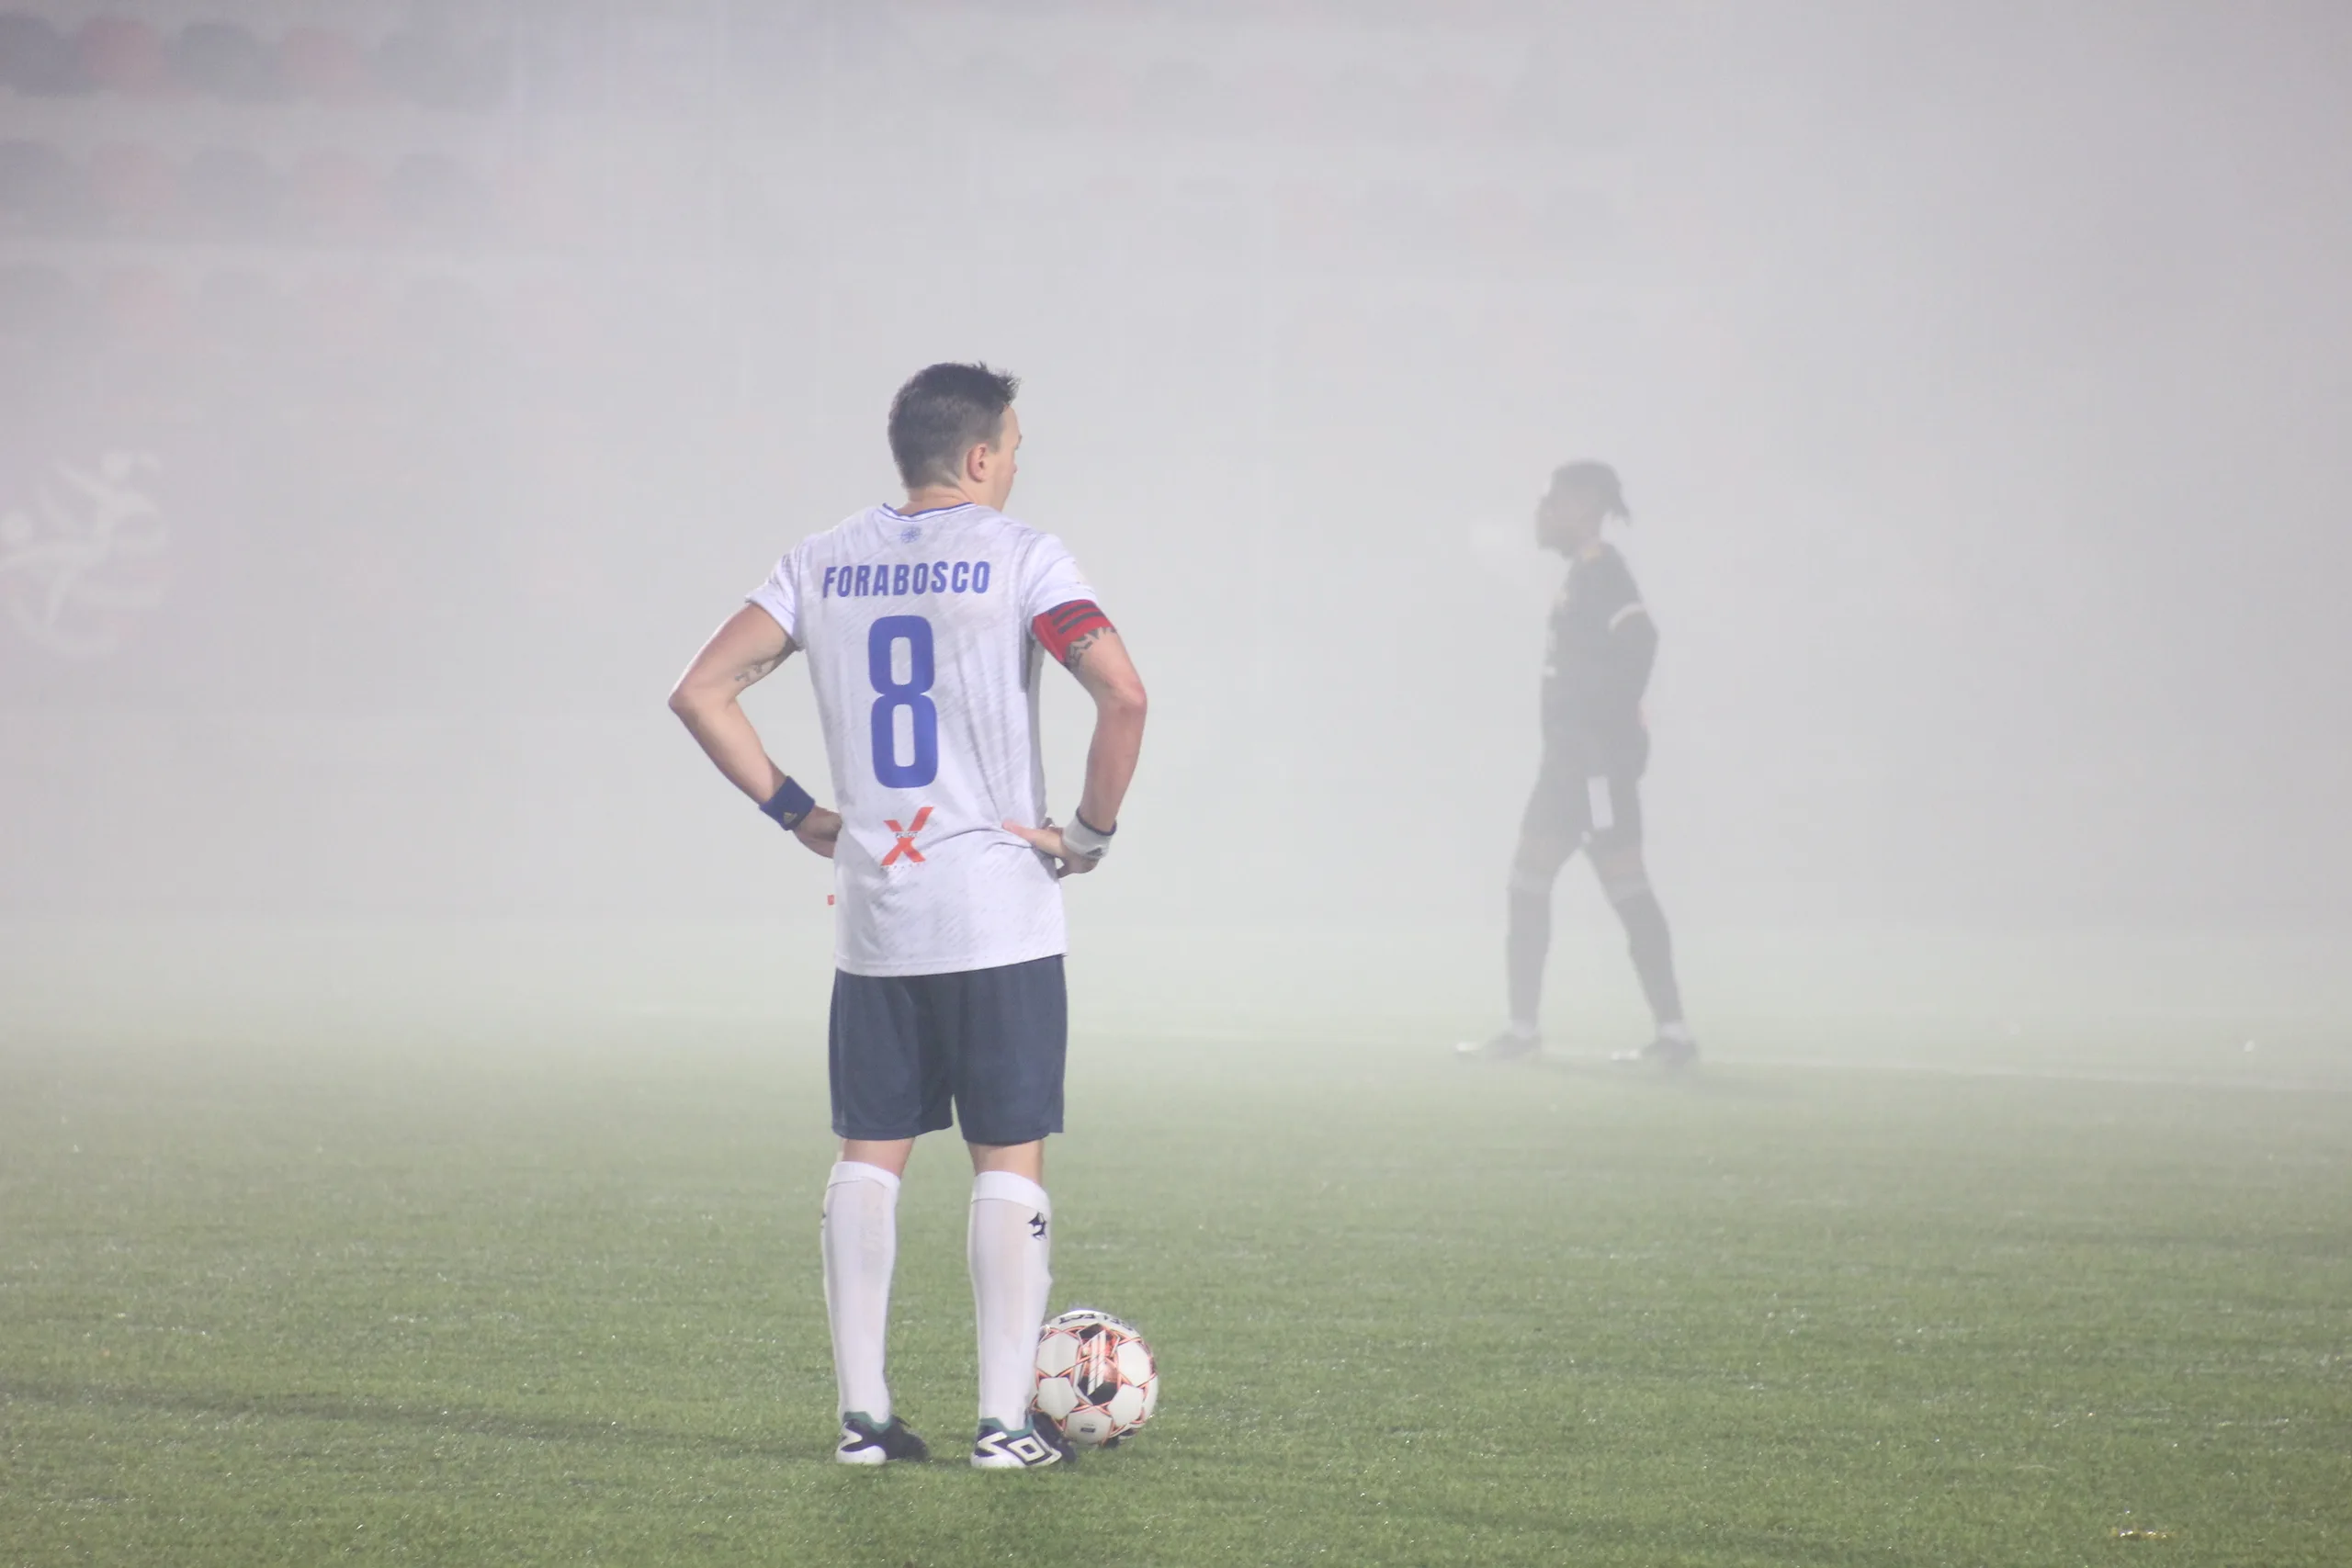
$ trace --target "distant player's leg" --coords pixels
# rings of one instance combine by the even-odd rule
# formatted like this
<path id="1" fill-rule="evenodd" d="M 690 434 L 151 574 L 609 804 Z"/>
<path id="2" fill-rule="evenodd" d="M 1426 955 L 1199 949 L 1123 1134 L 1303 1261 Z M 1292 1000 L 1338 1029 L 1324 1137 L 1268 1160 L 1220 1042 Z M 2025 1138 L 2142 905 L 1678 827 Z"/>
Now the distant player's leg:
<path id="1" fill-rule="evenodd" d="M 1575 852 L 1575 842 L 1555 836 L 1523 836 L 1515 854 L 1507 897 L 1506 973 L 1510 1032 L 1530 1040 L 1540 1038 L 1540 1002 L 1551 937 L 1552 897 L 1559 871 Z"/>
<path id="2" fill-rule="evenodd" d="M 1550 944 L 1552 896 L 1560 870 L 1576 852 L 1584 832 L 1584 818 L 1571 793 L 1548 766 L 1542 771 L 1524 814 L 1507 886 L 1505 959 L 1509 1022 L 1505 1032 L 1484 1043 L 1456 1047 L 1464 1057 L 1500 1059 L 1533 1053 L 1541 1046 L 1540 1008 L 1544 974 Z"/>
<path id="3" fill-rule="evenodd" d="M 1629 952 L 1656 1022 L 1657 1033 L 1651 1043 L 1632 1055 L 1676 1069 L 1690 1065 L 1698 1055 L 1697 1044 L 1685 1021 L 1674 965 L 1670 932 L 1661 907 L 1648 881 L 1638 832 L 1638 808 L 1631 804 L 1632 785 L 1628 782 L 1619 786 L 1627 805 L 1610 843 L 1596 841 L 1592 853 L 1594 867 L 1604 892 L 1627 931 Z"/>
<path id="4" fill-rule="evenodd" d="M 836 1369 L 841 1436 L 835 1458 L 844 1463 L 871 1464 L 928 1457 L 924 1444 L 895 1413 L 886 1376 L 887 1324 L 896 1248 L 896 1209 L 900 1179 L 917 1132 L 924 1130 L 922 1063 L 915 1045 L 912 1002 L 900 981 L 839 975 L 834 987 L 830 1047 L 835 1132 L 842 1138 L 842 1156 L 830 1175 L 822 1212 L 822 1251 L 827 1307 Z M 944 1119 L 944 1100 L 930 1121 Z"/>

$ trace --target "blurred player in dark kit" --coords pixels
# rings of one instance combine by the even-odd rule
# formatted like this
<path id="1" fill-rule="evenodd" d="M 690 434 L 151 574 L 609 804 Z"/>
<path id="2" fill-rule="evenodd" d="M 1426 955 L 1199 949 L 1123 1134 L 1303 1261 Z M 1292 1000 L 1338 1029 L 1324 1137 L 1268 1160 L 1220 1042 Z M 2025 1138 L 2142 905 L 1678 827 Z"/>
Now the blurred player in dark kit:
<path id="1" fill-rule="evenodd" d="M 1658 636 L 1623 556 L 1602 537 L 1609 517 L 1630 518 L 1616 472 L 1604 463 L 1579 460 L 1559 468 L 1534 513 L 1536 542 L 1570 561 L 1569 574 L 1551 612 L 1542 698 L 1543 761 L 1521 828 L 1509 884 L 1506 950 L 1510 1024 L 1488 1042 L 1456 1046 L 1464 1059 L 1504 1060 L 1540 1051 L 1539 1004 L 1551 930 L 1551 893 L 1561 868 L 1581 849 L 1589 851 L 1595 873 L 1627 931 L 1631 954 L 1657 1028 L 1651 1043 L 1617 1059 L 1653 1062 L 1675 1070 L 1694 1063 L 1699 1049 L 1683 1019 L 1667 921 L 1648 880 L 1643 856 L 1639 784 L 1650 743 L 1641 705 L 1655 660 Z"/>

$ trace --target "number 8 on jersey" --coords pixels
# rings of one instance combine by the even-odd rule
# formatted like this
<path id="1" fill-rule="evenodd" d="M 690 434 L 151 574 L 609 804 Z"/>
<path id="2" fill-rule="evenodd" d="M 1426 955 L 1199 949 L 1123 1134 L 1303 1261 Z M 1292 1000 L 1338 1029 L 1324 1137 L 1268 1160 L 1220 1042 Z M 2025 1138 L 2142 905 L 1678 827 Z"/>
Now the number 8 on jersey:
<path id="1" fill-rule="evenodd" d="M 871 739 L 875 777 L 889 788 L 919 788 L 932 784 L 938 773 L 938 711 L 929 694 L 935 679 L 933 637 L 930 621 L 915 615 L 890 615 L 876 619 L 868 637 L 869 678 L 877 694 L 871 710 Z M 903 710 L 910 716 L 910 761 L 900 762 L 898 714 Z M 896 649 L 902 641 L 909 649 L 909 672 L 905 682 L 895 678 Z"/>

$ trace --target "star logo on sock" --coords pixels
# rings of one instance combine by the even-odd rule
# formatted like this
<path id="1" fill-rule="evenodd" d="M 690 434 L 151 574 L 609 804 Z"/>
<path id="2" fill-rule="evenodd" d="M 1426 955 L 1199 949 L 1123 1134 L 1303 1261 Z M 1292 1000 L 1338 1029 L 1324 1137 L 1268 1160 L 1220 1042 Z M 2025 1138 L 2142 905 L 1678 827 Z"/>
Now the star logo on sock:
<path id="1" fill-rule="evenodd" d="M 1047 1234 L 1047 1221 L 1044 1213 L 1034 1214 L 1029 1222 L 1032 1236 L 1035 1239 L 1045 1239 Z"/>

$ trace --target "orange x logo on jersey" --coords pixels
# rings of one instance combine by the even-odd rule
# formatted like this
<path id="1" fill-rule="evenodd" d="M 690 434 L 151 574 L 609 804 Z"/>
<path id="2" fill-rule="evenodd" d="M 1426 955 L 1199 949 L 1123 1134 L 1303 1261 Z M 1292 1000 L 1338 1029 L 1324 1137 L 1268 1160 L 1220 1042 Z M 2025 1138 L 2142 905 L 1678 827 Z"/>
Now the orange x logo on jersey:
<path id="1" fill-rule="evenodd" d="M 886 819 L 886 826 L 897 838 L 897 842 L 879 863 L 887 868 L 902 858 L 915 863 L 924 863 L 925 858 L 914 845 L 914 837 L 922 830 L 933 810 L 926 806 L 919 809 L 910 825 L 903 827 L 896 819 Z"/>

